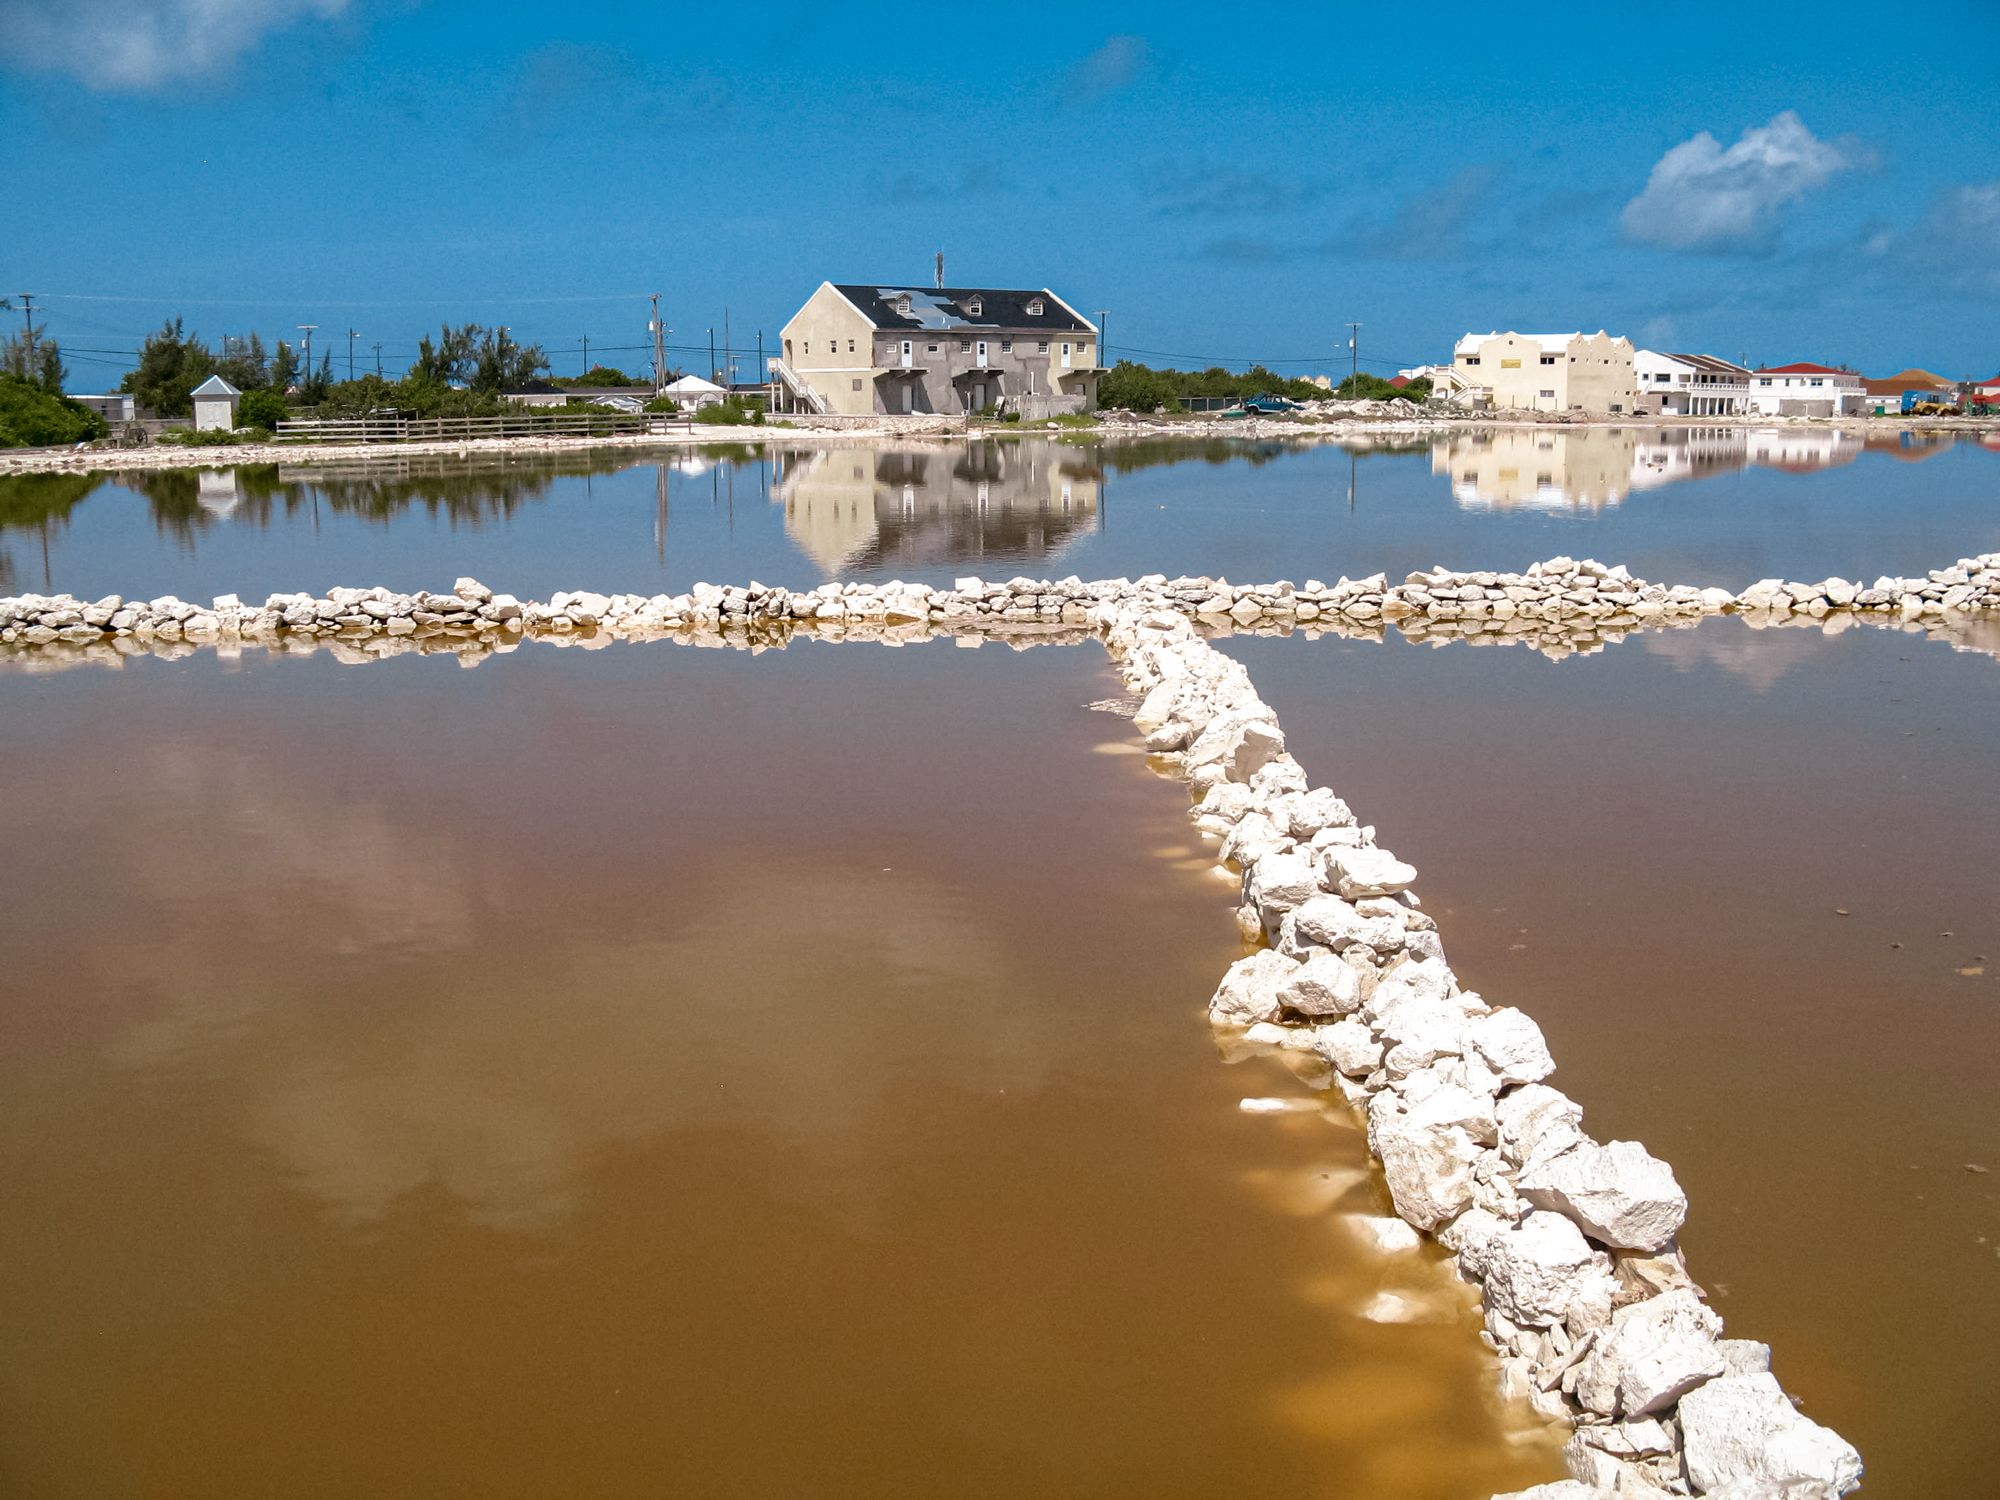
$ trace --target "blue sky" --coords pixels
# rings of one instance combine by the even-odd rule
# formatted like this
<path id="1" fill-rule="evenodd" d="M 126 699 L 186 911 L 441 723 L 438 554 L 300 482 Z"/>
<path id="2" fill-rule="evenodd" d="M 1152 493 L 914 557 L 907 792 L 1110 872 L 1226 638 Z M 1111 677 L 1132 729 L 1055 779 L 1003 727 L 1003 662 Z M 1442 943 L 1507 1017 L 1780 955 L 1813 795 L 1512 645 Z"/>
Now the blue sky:
<path id="1" fill-rule="evenodd" d="M 1345 321 L 1359 319 L 1366 368 L 1438 358 L 1465 329 L 1610 329 L 1656 347 L 1983 375 L 2000 369 L 2000 6 L 1955 6 L 1947 24 L 1903 26 L 1879 5 L 1767 3 L 1728 11 L 1616 4 L 1338 7 L 1016 6 L 992 12 L 850 5 L 524 5 L 424 0 L 0 0 L 0 127 L 8 162 L 0 293 L 35 292 L 83 390 L 116 381 L 121 351 L 174 312 L 206 336 L 318 322 L 317 345 L 399 366 L 441 319 L 505 323 L 573 374 L 584 334 L 605 361 L 643 367 L 646 293 L 661 290 L 674 345 L 698 349 L 726 314 L 739 347 L 774 332 L 820 279 L 927 281 L 939 247 L 953 284 L 1050 285 L 1088 312 L 1109 308 L 1109 344 L 1155 363 L 1286 361 L 1292 371 L 1345 367 Z"/>

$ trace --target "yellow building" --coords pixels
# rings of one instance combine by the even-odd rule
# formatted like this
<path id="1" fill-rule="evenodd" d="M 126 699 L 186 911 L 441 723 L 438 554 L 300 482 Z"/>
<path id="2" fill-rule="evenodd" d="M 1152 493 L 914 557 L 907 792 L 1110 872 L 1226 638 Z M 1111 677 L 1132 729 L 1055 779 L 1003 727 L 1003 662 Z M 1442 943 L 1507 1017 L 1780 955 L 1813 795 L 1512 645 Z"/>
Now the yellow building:
<path id="1" fill-rule="evenodd" d="M 1497 410 L 1570 411 L 1609 415 L 1629 414 L 1637 411 L 1638 393 L 1634 346 L 1629 340 L 1600 331 L 1596 334 L 1467 333 L 1454 346 L 1454 375 Z"/>

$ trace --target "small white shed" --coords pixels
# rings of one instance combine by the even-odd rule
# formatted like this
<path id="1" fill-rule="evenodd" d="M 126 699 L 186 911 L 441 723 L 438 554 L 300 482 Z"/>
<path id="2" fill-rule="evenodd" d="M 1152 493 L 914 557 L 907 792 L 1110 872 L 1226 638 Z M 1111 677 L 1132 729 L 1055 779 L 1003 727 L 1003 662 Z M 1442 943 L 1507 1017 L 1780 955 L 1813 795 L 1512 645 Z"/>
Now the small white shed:
<path id="1" fill-rule="evenodd" d="M 683 410 L 693 410 L 723 401 L 729 393 L 721 386 L 694 375 L 686 375 L 666 385 L 662 393 L 674 401 Z"/>
<path id="2" fill-rule="evenodd" d="M 233 430 L 236 425 L 236 415 L 242 392 L 218 375 L 213 375 L 192 391 L 195 430 Z"/>

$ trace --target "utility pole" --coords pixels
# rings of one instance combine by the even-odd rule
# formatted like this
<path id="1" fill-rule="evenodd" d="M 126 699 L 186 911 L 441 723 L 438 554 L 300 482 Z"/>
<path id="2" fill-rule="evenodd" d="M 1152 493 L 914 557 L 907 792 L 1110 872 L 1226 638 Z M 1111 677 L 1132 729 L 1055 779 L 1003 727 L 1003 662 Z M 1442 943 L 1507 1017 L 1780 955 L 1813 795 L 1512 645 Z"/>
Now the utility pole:
<path id="1" fill-rule="evenodd" d="M 32 372 L 33 368 L 35 331 L 32 321 L 32 302 L 33 294 L 23 292 L 19 294 L 21 300 L 24 319 L 25 331 L 24 335 L 28 369 Z"/>
<path id="2" fill-rule="evenodd" d="M 589 339 L 587 335 L 581 336 L 582 356 L 582 374 L 587 375 L 591 368 L 588 351 L 589 347 Z"/>
<path id="3" fill-rule="evenodd" d="M 1350 389 L 1350 399 L 1357 399 L 1359 395 L 1358 386 L 1358 328 L 1363 325 L 1357 321 L 1346 323 L 1350 330 L 1350 337 L 1349 341 L 1351 360 Z"/>
<path id="4" fill-rule="evenodd" d="M 372 345 L 375 356 L 376 372 L 378 379 L 383 375 L 381 357 L 382 343 L 376 340 Z"/>
<path id="5" fill-rule="evenodd" d="M 757 334 L 757 384 L 768 384 L 769 378 L 764 356 L 763 334 L 760 327 Z"/>
<path id="6" fill-rule="evenodd" d="M 1109 310 L 1099 309 L 1097 313 L 1099 334 L 1098 349 L 1099 358 L 1097 362 L 1102 367 L 1109 368 L 1108 322 Z"/>
<path id="7" fill-rule="evenodd" d="M 727 390 L 734 387 L 734 362 L 730 331 L 729 310 L 725 307 L 724 333 L 722 350 L 723 356 L 724 379 L 720 382 Z"/>
<path id="8" fill-rule="evenodd" d="M 707 331 L 709 349 L 710 367 L 711 372 L 709 378 L 712 382 L 717 372 L 716 366 L 715 330 L 710 326 Z"/>
<path id="9" fill-rule="evenodd" d="M 650 298 L 652 313 L 650 327 L 653 342 L 656 397 L 666 384 L 666 369 L 664 357 L 664 330 L 660 319 L 659 306 L 661 293 L 654 293 Z"/>
<path id="10" fill-rule="evenodd" d="M 358 332 L 350 327 L 346 336 L 349 344 L 348 353 L 348 378 L 350 382 L 355 378 L 354 371 L 354 363 L 355 341 L 358 337 Z"/>
<path id="11" fill-rule="evenodd" d="M 309 325 L 295 325 L 303 333 L 303 360 L 302 369 L 304 374 L 308 379 L 312 374 L 311 357 L 311 334 L 319 325 Z"/>

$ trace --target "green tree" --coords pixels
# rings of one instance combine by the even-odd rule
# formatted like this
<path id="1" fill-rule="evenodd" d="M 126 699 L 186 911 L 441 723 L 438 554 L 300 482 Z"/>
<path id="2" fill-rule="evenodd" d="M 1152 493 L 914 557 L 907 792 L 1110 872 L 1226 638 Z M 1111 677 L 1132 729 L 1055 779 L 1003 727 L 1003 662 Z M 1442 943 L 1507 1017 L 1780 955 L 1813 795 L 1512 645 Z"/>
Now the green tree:
<path id="1" fill-rule="evenodd" d="M 608 367 L 600 364 L 593 367 L 583 375 L 560 383 L 573 387 L 625 387 L 636 383 L 623 372 L 614 367 Z"/>
<path id="2" fill-rule="evenodd" d="M 270 366 L 260 335 L 253 330 L 246 338 L 224 337 L 222 354 L 215 362 L 215 371 L 242 391 L 250 392 L 264 387 L 271 382 Z"/>
<path id="3" fill-rule="evenodd" d="M 50 393 L 60 395 L 64 387 L 68 372 L 62 361 L 59 347 L 55 341 L 46 337 L 36 338 L 31 349 L 25 334 L 10 334 L 0 341 L 0 374 L 37 384 Z"/>
<path id="4" fill-rule="evenodd" d="M 297 354 L 284 340 L 280 339 L 270 362 L 268 384 L 282 395 L 289 391 L 297 376 Z"/>
<path id="5" fill-rule="evenodd" d="M 472 368 L 475 340 L 480 331 L 478 324 L 469 323 L 456 328 L 448 324 L 441 325 L 439 338 L 435 345 L 428 335 L 421 338 L 418 357 L 410 373 L 438 386 L 448 386 L 464 382 Z"/>
<path id="6" fill-rule="evenodd" d="M 32 381 L 0 374 L 0 447 L 65 445 L 100 438 L 105 434 L 105 424 L 96 413 Z"/>
<path id="7" fill-rule="evenodd" d="M 137 368 L 125 376 L 119 389 L 134 396 L 138 404 L 166 418 L 191 415 L 191 391 L 214 371 L 214 356 L 197 336 L 186 334 L 179 317 L 165 322 L 160 330 L 146 339 Z"/>
<path id="8" fill-rule="evenodd" d="M 298 394 L 302 405 L 317 406 L 323 403 L 333 383 L 331 369 L 331 356 L 330 351 L 324 356 L 317 371 L 310 371 L 298 381 Z"/>
<path id="9" fill-rule="evenodd" d="M 1181 411 L 1179 393 L 1167 374 L 1122 358 L 1101 380 L 1097 400 L 1101 407 L 1150 412 L 1163 407 L 1169 411 Z"/>
<path id="10" fill-rule="evenodd" d="M 510 338 L 507 328 L 480 330 L 473 371 L 468 383 L 473 390 L 490 393 L 518 387 L 550 368 L 547 359 L 540 345 L 520 345 Z"/>

